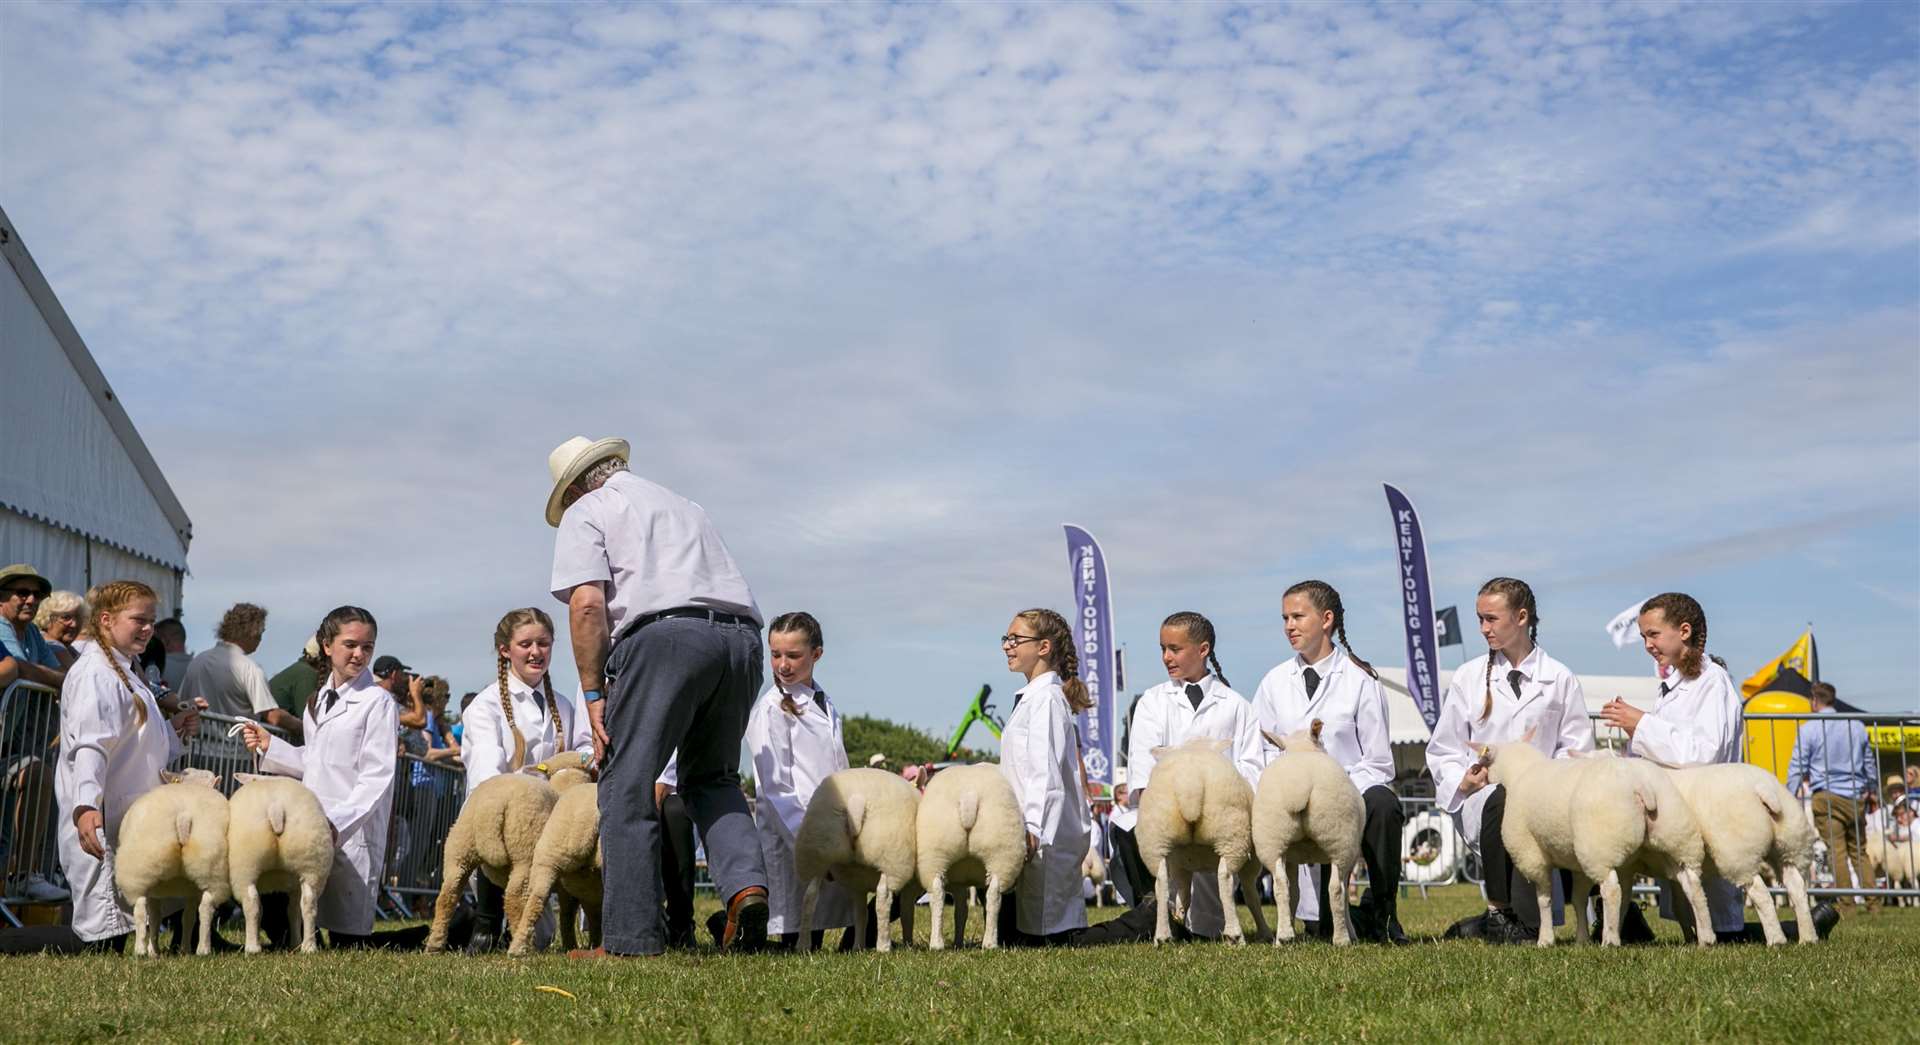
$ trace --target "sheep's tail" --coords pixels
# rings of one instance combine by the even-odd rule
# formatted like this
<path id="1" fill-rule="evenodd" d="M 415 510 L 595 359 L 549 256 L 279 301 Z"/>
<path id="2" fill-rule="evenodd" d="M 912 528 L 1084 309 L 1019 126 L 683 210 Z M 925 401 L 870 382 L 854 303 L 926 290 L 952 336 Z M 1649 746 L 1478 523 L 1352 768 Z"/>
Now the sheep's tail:
<path id="1" fill-rule="evenodd" d="M 1634 786 L 1634 792 L 1647 820 L 1652 821 L 1657 818 L 1658 810 L 1657 792 L 1642 782 L 1636 782 Z"/>
<path id="2" fill-rule="evenodd" d="M 1756 782 L 1754 789 L 1757 794 L 1762 805 L 1767 809 L 1774 820 L 1778 821 L 1783 818 L 1784 810 L 1780 801 L 1778 789 L 1773 786 L 1773 782 L 1769 780 L 1764 782 Z"/>
<path id="3" fill-rule="evenodd" d="M 975 792 L 967 791 L 958 796 L 958 815 L 960 825 L 963 831 L 971 832 L 977 822 L 979 803 L 979 797 Z"/>
<path id="4" fill-rule="evenodd" d="M 271 830 L 277 836 L 283 835 L 286 821 L 286 811 L 284 806 L 280 801 L 276 800 L 269 804 L 267 811 L 267 820 Z"/>
<path id="5" fill-rule="evenodd" d="M 864 796 L 854 792 L 848 796 L 846 804 L 846 817 L 848 828 L 848 835 L 850 839 L 857 837 L 864 822 L 865 806 Z"/>
<path id="6" fill-rule="evenodd" d="M 175 824 L 178 843 L 183 846 L 187 844 L 192 832 L 193 822 L 191 813 L 186 810 L 182 810 L 176 813 Z"/>
<path id="7" fill-rule="evenodd" d="M 1171 786 L 1175 806 L 1184 822 L 1197 823 L 1203 817 L 1205 785 L 1199 774 L 1179 774 Z"/>

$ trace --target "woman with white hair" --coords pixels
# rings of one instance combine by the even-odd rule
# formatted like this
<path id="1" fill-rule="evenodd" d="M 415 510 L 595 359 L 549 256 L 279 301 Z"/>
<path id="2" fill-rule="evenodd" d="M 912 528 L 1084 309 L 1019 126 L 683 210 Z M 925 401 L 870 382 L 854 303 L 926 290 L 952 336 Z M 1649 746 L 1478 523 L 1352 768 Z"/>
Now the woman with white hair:
<path id="1" fill-rule="evenodd" d="M 80 596 L 70 591 L 60 590 L 53 592 L 39 604 L 34 619 L 34 623 L 62 663 L 63 669 L 70 668 L 80 653 L 73 644 L 81 633 L 85 620 L 85 602 Z"/>

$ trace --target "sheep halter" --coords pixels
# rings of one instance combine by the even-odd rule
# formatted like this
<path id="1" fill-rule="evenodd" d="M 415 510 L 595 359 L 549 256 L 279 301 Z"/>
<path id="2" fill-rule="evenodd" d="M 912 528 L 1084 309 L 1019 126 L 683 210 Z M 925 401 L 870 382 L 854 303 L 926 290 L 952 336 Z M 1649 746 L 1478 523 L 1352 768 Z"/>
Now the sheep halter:
<path id="1" fill-rule="evenodd" d="M 227 737 L 232 738 L 246 732 L 247 723 L 235 723 L 227 732 Z M 262 760 L 262 751 L 254 750 L 249 746 L 249 750 L 252 755 L 254 771 L 258 773 L 260 769 Z"/>

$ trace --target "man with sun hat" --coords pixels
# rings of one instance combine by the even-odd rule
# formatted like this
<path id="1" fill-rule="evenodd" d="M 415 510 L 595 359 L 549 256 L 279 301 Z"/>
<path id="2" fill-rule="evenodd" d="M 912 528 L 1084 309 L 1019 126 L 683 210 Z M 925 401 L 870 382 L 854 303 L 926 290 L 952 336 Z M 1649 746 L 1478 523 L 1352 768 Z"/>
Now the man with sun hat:
<path id="1" fill-rule="evenodd" d="M 739 752 L 749 712 L 762 686 L 761 616 L 749 587 L 703 507 L 627 471 L 630 447 L 624 439 L 573 437 L 549 454 L 552 487 L 545 520 L 557 529 L 551 591 L 568 608 L 569 634 L 602 771 L 599 793 L 605 877 L 602 949 L 580 955 L 654 955 L 665 950 L 659 869 L 661 820 L 653 785 L 677 748 L 679 790 L 704 840 L 711 875 L 727 905 L 722 950 L 755 948 L 764 943 L 767 919 L 766 881 L 757 832 L 737 778 Z"/>

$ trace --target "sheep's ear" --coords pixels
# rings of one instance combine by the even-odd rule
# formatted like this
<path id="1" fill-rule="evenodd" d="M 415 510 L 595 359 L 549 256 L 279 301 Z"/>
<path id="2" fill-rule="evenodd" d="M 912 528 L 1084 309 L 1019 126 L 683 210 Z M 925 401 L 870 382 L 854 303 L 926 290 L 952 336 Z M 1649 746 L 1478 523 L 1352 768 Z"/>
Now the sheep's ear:
<path id="1" fill-rule="evenodd" d="M 1151 755 L 1157 760 L 1162 760 L 1176 749 L 1172 747 L 1163 745 L 1155 747 L 1150 750 Z"/>
<path id="2" fill-rule="evenodd" d="M 1272 732 L 1262 729 L 1261 734 L 1266 741 L 1282 751 L 1286 750 L 1286 744 L 1283 738 L 1276 735 Z"/>
<path id="3" fill-rule="evenodd" d="M 172 784 L 182 782 L 183 776 L 180 772 L 168 770 L 161 770 L 159 776 L 162 784 Z"/>
<path id="4" fill-rule="evenodd" d="M 237 784 L 242 785 L 273 779 L 270 774 L 259 774 L 240 772 L 236 772 L 233 777 Z"/>
<path id="5" fill-rule="evenodd" d="M 1311 721 L 1310 734 L 1313 740 L 1316 744 L 1320 744 L 1320 739 L 1324 723 L 1323 720 L 1317 718 Z"/>

